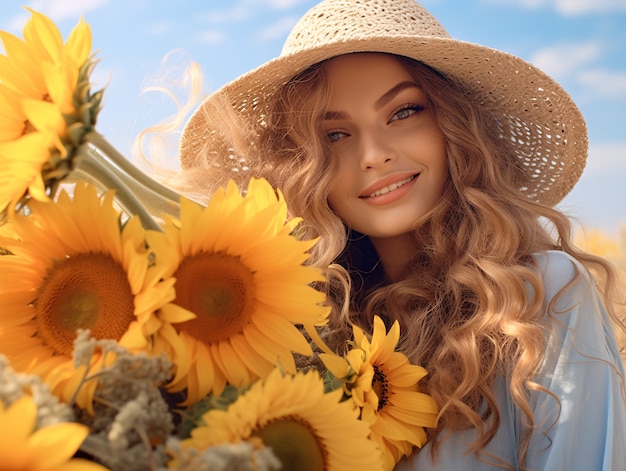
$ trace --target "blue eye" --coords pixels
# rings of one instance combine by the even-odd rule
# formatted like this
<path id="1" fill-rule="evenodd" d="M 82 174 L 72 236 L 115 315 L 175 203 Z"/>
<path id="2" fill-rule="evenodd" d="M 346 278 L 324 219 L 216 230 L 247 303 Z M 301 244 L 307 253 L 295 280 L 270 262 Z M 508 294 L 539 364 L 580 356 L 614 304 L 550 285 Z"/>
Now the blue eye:
<path id="1" fill-rule="evenodd" d="M 331 143 L 336 142 L 342 138 L 343 137 L 347 135 L 347 133 L 339 131 L 332 131 L 334 132 L 330 132 L 326 135 Z"/>
<path id="2" fill-rule="evenodd" d="M 390 120 L 390 122 L 398 120 L 403 120 L 408 118 L 418 112 L 423 111 L 424 107 L 420 105 L 404 105 L 394 112 Z"/>

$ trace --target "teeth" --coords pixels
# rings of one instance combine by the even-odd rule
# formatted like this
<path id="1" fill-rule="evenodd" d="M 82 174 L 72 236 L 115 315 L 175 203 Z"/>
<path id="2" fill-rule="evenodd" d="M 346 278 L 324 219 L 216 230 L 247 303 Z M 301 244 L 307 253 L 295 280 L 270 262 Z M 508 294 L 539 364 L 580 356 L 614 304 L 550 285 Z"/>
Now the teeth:
<path id="1" fill-rule="evenodd" d="M 394 190 L 400 187 L 409 182 L 415 178 L 416 177 L 412 176 L 400 181 L 392 184 L 383 188 L 382 188 L 371 194 L 367 197 L 373 197 L 382 195 Z"/>

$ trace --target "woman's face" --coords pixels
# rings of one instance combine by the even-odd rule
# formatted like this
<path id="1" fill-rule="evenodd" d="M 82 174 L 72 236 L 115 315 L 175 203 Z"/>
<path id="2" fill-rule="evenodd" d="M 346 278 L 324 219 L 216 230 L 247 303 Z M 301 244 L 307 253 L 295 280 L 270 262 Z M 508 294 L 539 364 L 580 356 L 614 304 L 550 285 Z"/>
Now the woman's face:
<path id="1" fill-rule="evenodd" d="M 349 227 L 368 236 L 374 241 L 402 236 L 413 229 L 417 220 L 434 207 L 441 198 L 448 173 L 445 140 L 426 101 L 426 97 L 400 62 L 391 55 L 367 53 L 340 56 L 329 61 L 326 66 L 330 89 L 330 102 L 322 124 L 330 144 L 331 158 L 340 160 L 328 199 L 331 207 Z"/>

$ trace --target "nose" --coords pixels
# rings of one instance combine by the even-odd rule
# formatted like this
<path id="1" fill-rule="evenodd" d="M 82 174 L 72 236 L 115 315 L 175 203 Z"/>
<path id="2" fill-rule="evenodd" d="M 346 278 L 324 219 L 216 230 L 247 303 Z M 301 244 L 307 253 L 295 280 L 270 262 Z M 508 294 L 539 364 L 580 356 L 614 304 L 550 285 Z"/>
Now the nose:
<path id="1" fill-rule="evenodd" d="M 368 132 L 362 139 L 362 144 L 360 164 L 362 170 L 370 170 L 379 168 L 388 164 L 396 159 L 396 154 L 390 142 L 382 136 L 374 132 Z"/>

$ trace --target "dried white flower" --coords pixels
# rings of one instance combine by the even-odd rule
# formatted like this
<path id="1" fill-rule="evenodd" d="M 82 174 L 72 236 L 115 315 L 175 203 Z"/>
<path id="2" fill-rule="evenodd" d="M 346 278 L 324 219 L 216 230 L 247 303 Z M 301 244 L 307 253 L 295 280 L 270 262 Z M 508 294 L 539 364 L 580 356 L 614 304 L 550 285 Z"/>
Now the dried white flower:
<path id="1" fill-rule="evenodd" d="M 178 466 L 166 468 L 171 471 L 273 471 L 281 469 L 281 463 L 270 448 L 266 447 L 259 448 L 246 441 L 212 446 L 202 450 L 197 450 L 192 448 L 182 449 L 179 439 L 171 438 L 167 444 L 168 451 L 178 459 Z"/>
<path id="2" fill-rule="evenodd" d="M 56 396 L 52 395 L 48 386 L 42 382 L 39 376 L 20 373 L 15 372 L 10 365 L 9 361 L 4 355 L 0 355 L 0 400 L 6 407 L 25 395 L 31 395 L 37 408 L 37 414 L 36 429 L 57 423 L 71 421 L 75 418 L 72 409 L 67 405 L 60 402 Z"/>
<path id="3" fill-rule="evenodd" d="M 92 432 L 81 449 L 114 471 L 134 471 L 153 470 L 164 464 L 167 458 L 164 447 L 165 442 L 174 430 L 173 418 L 161 389 L 171 376 L 171 362 L 164 356 L 152 357 L 144 353 L 134 354 L 121 347 L 114 340 L 94 340 L 80 334 L 75 341 L 75 351 L 78 355 L 92 355 L 96 350 L 107 356 L 112 355 L 116 360 L 98 372 L 96 376 L 98 382 L 94 395 L 94 417 L 82 410 L 79 420 L 90 427 Z M 84 356 L 79 364 L 90 364 L 92 359 L 88 356 Z M 88 375 L 84 382 L 92 380 Z"/>

